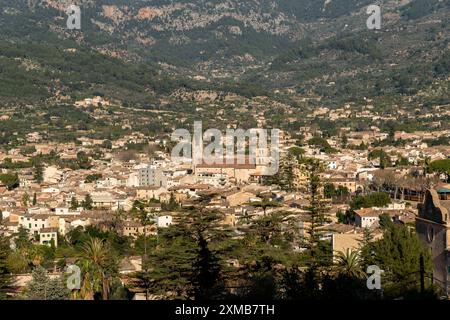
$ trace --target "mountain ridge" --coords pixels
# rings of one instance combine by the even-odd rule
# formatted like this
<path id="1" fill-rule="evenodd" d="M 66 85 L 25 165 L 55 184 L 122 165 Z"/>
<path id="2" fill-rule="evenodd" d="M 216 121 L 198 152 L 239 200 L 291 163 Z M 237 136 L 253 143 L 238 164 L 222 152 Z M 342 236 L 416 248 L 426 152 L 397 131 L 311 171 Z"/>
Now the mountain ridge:
<path id="1" fill-rule="evenodd" d="M 290 0 L 255 0 L 242 3 L 234 0 L 171 1 L 167 0 L 142 1 L 132 0 L 73 1 L 82 9 L 82 30 L 67 30 L 65 9 L 69 3 L 54 0 L 34 1 L 3 0 L 3 8 L 0 14 L 1 37 L 0 62 L 8 75 L 3 79 L 10 87 L 0 91 L 3 96 L 11 96 L 23 78 L 30 91 L 40 90 L 40 94 L 32 95 L 47 98 L 56 92 L 69 93 L 81 96 L 103 91 L 141 104 L 180 88 L 248 91 L 243 95 L 268 94 L 279 88 L 293 88 L 297 91 L 322 96 L 325 104 L 341 103 L 346 100 L 357 100 L 364 96 L 407 96 L 416 94 L 436 81 L 443 81 L 444 89 L 449 70 L 446 61 L 449 49 L 449 22 L 450 0 L 383 1 L 383 27 L 381 31 L 367 30 L 365 22 L 368 16 L 365 10 L 371 0 L 296 1 Z M 63 65 L 65 60 L 70 64 L 71 55 L 65 50 L 77 49 L 89 68 L 72 68 Z M 95 70 L 88 60 L 104 64 L 105 81 L 88 70 Z M 51 50 L 57 50 L 60 61 L 56 63 L 51 56 Z M 45 51 L 47 46 L 48 60 L 43 59 L 38 50 Z M 13 52 L 14 45 L 23 47 L 21 51 Z M 117 72 L 110 72 L 113 64 L 117 64 Z M 23 69 L 23 64 L 36 66 Z M 41 87 L 39 79 L 45 80 Z"/>

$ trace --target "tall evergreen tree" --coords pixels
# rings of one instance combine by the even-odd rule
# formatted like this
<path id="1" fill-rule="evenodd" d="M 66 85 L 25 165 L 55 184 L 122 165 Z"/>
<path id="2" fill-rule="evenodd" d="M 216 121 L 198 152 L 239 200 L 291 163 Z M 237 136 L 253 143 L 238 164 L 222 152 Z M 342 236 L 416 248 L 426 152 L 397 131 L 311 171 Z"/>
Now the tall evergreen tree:
<path id="1" fill-rule="evenodd" d="M 69 293 L 63 278 L 51 279 L 47 274 L 46 270 L 42 267 L 38 267 L 33 270 L 32 275 L 32 279 L 27 285 L 26 298 L 33 300 L 64 300 L 68 299 Z"/>
<path id="2" fill-rule="evenodd" d="M 297 165 L 297 161 L 295 158 L 292 154 L 288 154 L 280 164 L 280 175 L 281 173 L 280 186 L 281 186 L 283 190 L 290 191 L 294 191 L 295 181 L 294 167 Z"/>
<path id="3" fill-rule="evenodd" d="M 196 207 L 180 212 L 179 221 L 169 228 L 160 231 L 158 246 L 149 252 L 148 261 L 152 268 L 150 272 L 154 282 L 151 293 L 165 295 L 169 292 L 173 298 L 192 298 L 200 300 L 219 298 L 224 293 L 222 263 L 221 253 L 216 249 L 227 238 L 228 230 L 218 223 L 224 218 L 219 214 L 205 209 L 203 201 L 199 201 Z"/>
<path id="4" fill-rule="evenodd" d="M 24 195 L 22 197 L 22 205 L 25 207 L 27 207 L 30 201 L 30 197 L 29 197 L 28 193 L 24 193 Z"/>
<path id="5" fill-rule="evenodd" d="M 70 209 L 72 210 L 76 210 L 77 209 L 79 205 L 78 201 L 74 195 L 71 199 L 70 205 Z"/>
<path id="6" fill-rule="evenodd" d="M 11 251 L 10 248 L 9 239 L 3 236 L 0 236 L 0 300 L 4 299 L 6 298 L 6 294 L 4 290 L 7 288 L 10 283 L 11 280 L 10 275 L 10 271 L 8 265 L 8 257 Z"/>
<path id="7" fill-rule="evenodd" d="M 420 277 L 421 265 L 420 261 L 422 256 L 424 263 L 425 276 L 427 280 L 427 289 L 433 290 L 431 285 L 432 273 L 432 266 L 430 253 L 422 244 L 415 233 L 411 232 L 407 227 L 397 225 L 393 225 L 385 230 L 383 237 L 374 244 L 375 264 L 379 266 L 384 271 L 383 276 L 383 289 L 387 298 L 398 298 L 418 294 L 420 289 Z"/>
<path id="8" fill-rule="evenodd" d="M 384 213 L 379 216 L 379 224 L 382 229 L 388 229 L 393 227 L 394 223 L 391 217 L 388 213 Z"/>
<path id="9" fill-rule="evenodd" d="M 363 237 L 359 244 L 360 248 L 360 251 L 361 265 L 364 271 L 369 266 L 374 264 L 374 241 L 373 243 L 374 238 L 373 231 L 368 228 L 364 228 L 363 233 Z"/>
<path id="10" fill-rule="evenodd" d="M 44 178 L 43 176 L 44 172 L 43 166 L 41 162 L 37 162 L 36 164 L 35 162 L 35 167 L 34 178 L 36 182 L 40 184 L 41 183 L 43 182 Z"/>
<path id="11" fill-rule="evenodd" d="M 221 281 L 221 269 L 217 255 L 209 248 L 207 240 L 204 238 L 203 234 L 198 234 L 197 244 L 198 244 L 195 261 L 193 265 L 193 277 L 192 282 L 195 300 L 208 300 L 216 298 L 223 292 L 223 289 Z"/>
<path id="12" fill-rule="evenodd" d="M 149 288 L 148 292 L 168 298 L 178 298 L 183 299 L 190 298 L 190 293 L 192 289 L 190 282 L 192 275 L 192 264 L 195 259 L 195 252 L 196 248 L 191 238 L 187 237 L 185 232 L 183 232 L 178 228 L 172 227 L 162 230 L 159 236 L 159 244 L 153 248 L 148 252 L 147 261 L 150 276 L 153 281 L 153 285 Z"/>
<path id="13" fill-rule="evenodd" d="M 170 198 L 168 203 L 164 203 L 162 204 L 162 208 L 163 210 L 172 211 L 176 210 L 179 208 L 179 204 L 177 202 L 174 194 L 172 193 L 171 192 Z"/>
<path id="14" fill-rule="evenodd" d="M 145 299 L 148 300 L 149 298 L 150 291 L 152 287 L 154 281 L 152 277 L 152 275 L 150 271 L 150 266 L 148 262 L 149 261 L 143 261 L 142 268 L 142 270 L 134 274 L 132 280 L 134 288 L 135 287 L 140 288 L 145 290 Z"/>
<path id="15" fill-rule="evenodd" d="M 194 262 L 192 266 L 193 273 L 189 281 L 192 287 L 194 298 L 199 300 L 216 299 L 220 297 L 224 292 L 222 260 L 218 251 L 213 248 L 214 243 L 220 243 L 229 237 L 229 230 L 219 223 L 223 218 L 222 214 L 205 209 L 205 202 L 209 202 L 210 198 L 200 199 L 197 208 L 184 215 L 186 219 L 181 223 L 187 225 L 186 234 L 196 245 Z"/>
<path id="16" fill-rule="evenodd" d="M 320 239 L 320 234 L 317 229 L 318 227 L 322 225 L 325 220 L 325 216 L 326 208 L 320 191 L 321 187 L 320 173 L 323 169 L 321 163 L 314 159 L 309 159 L 306 164 L 308 173 L 308 182 L 309 200 L 310 204 L 308 209 L 310 213 L 310 226 L 308 231 L 309 235 L 309 240 L 307 245 L 309 254 L 309 266 L 314 267 L 331 264 L 330 253 L 325 244 Z"/>
<path id="17" fill-rule="evenodd" d="M 27 248 L 31 246 L 31 243 L 29 235 L 28 230 L 21 226 L 18 228 L 18 232 L 15 235 L 14 241 L 17 248 L 19 249 L 23 249 Z"/>
<path id="18" fill-rule="evenodd" d="M 298 161 L 294 155 L 289 153 L 283 157 L 280 161 L 279 167 L 277 172 L 275 175 L 266 177 L 264 183 L 267 185 L 272 185 L 274 184 L 280 186 L 281 189 L 287 191 L 293 191 L 295 188 L 295 169 L 298 165 Z"/>
<path id="19" fill-rule="evenodd" d="M 93 202 L 92 198 L 90 194 L 86 194 L 86 195 L 83 201 L 82 202 L 82 207 L 87 210 L 92 210 L 93 208 Z"/>

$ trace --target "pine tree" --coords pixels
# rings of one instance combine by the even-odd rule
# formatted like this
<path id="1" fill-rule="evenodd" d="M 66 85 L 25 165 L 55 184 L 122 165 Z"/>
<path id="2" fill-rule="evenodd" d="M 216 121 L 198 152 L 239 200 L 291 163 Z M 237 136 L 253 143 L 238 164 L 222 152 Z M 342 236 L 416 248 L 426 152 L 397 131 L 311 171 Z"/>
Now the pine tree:
<path id="1" fill-rule="evenodd" d="M 393 227 L 394 223 L 392 220 L 391 216 L 387 213 L 384 213 L 379 216 L 379 224 L 382 229 L 388 229 Z"/>
<path id="2" fill-rule="evenodd" d="M 140 288 L 145 290 L 145 299 L 148 300 L 149 298 L 149 294 L 152 287 L 152 285 L 154 281 L 152 278 L 150 271 L 150 267 L 148 261 L 143 261 L 142 267 L 142 271 L 140 271 L 134 274 L 132 282 L 134 287 Z"/>
<path id="3" fill-rule="evenodd" d="M 248 275 L 249 283 L 249 287 L 248 291 L 245 296 L 245 298 L 264 301 L 272 300 L 277 297 L 277 283 L 276 274 L 272 267 L 268 268 L 262 268 L 253 272 Z"/>
<path id="4" fill-rule="evenodd" d="M 162 208 L 163 210 L 172 211 L 173 211 L 179 208 L 179 204 L 177 202 L 174 194 L 172 193 L 171 192 L 170 198 L 168 203 L 163 203 Z"/>
<path id="5" fill-rule="evenodd" d="M 192 274 L 192 263 L 195 259 L 195 245 L 183 230 L 185 226 L 180 225 L 161 230 L 159 237 L 159 244 L 150 250 L 147 257 L 148 273 L 145 277 L 149 277 L 153 280 L 153 284 L 146 291 L 156 295 L 169 296 L 172 298 L 180 298 L 185 299 L 190 297 L 189 293 L 192 289 L 190 282 Z"/>
<path id="6" fill-rule="evenodd" d="M 194 262 L 192 265 L 192 274 L 189 280 L 192 290 L 194 298 L 198 300 L 217 299 L 224 293 L 222 269 L 222 264 L 221 259 L 216 251 L 212 247 L 214 243 L 221 242 L 228 238 L 229 234 L 229 230 L 223 227 L 220 223 L 223 217 L 220 213 L 205 209 L 205 203 L 209 202 L 210 198 L 206 197 L 205 199 L 200 199 L 197 208 L 189 212 L 185 215 L 182 224 L 188 227 L 184 229 L 185 234 L 197 247 L 194 252 L 195 256 Z"/>
<path id="7" fill-rule="evenodd" d="M 32 205 L 35 206 L 37 203 L 37 196 L 35 192 L 33 195 Z"/>
<path id="8" fill-rule="evenodd" d="M 64 300 L 68 299 L 69 293 L 64 281 L 62 278 L 52 279 L 48 276 L 46 271 L 43 267 L 38 267 L 33 270 L 32 275 L 32 280 L 27 284 L 27 288 L 26 297 L 32 300 Z"/>
<path id="9" fill-rule="evenodd" d="M 374 242 L 373 244 L 374 237 L 373 232 L 368 228 L 364 228 L 363 233 L 363 237 L 359 244 L 360 248 L 360 255 L 362 268 L 365 270 L 369 265 L 373 265 L 374 263 Z"/>
<path id="10" fill-rule="evenodd" d="M 11 278 L 10 277 L 10 271 L 8 267 L 7 260 L 8 262 L 8 257 L 11 251 L 10 248 L 9 239 L 3 236 L 0 236 L 0 300 L 4 299 L 6 296 L 4 292 L 4 291 L 8 286 L 10 283 Z"/>
<path id="11" fill-rule="evenodd" d="M 295 188 L 295 167 L 298 166 L 298 162 L 296 158 L 292 154 L 288 154 L 281 159 L 278 171 L 275 175 L 266 177 L 264 181 L 264 185 L 272 185 L 274 184 L 280 186 L 281 189 L 287 191 L 293 191 Z"/>
<path id="12" fill-rule="evenodd" d="M 148 253 L 148 262 L 152 269 L 150 273 L 154 282 L 151 289 L 153 293 L 165 295 L 170 291 L 171 297 L 180 298 L 192 298 L 201 300 L 219 298 L 224 292 L 222 273 L 222 260 L 215 247 L 227 239 L 228 231 L 219 223 L 223 217 L 219 214 L 204 209 L 204 201 L 200 199 L 197 207 L 181 212 L 178 223 L 160 232 L 158 245 Z"/>
<path id="13" fill-rule="evenodd" d="M 329 248 L 326 248 L 324 243 L 320 239 L 320 235 L 317 230 L 318 227 L 322 225 L 325 220 L 324 214 L 326 210 L 321 194 L 321 183 L 319 174 L 323 170 L 320 162 L 314 159 L 309 159 L 306 163 L 308 174 L 308 185 L 310 206 L 309 207 L 310 216 L 309 241 L 308 245 L 309 253 L 309 265 L 315 268 L 316 267 L 322 265 L 326 265 L 330 263 Z"/>
<path id="14" fill-rule="evenodd" d="M 292 213 L 280 211 L 276 211 L 271 213 L 267 215 L 262 216 L 254 220 L 248 230 L 248 234 L 253 235 L 262 243 L 268 245 L 275 246 L 286 245 L 284 242 L 284 237 L 288 231 L 284 225 L 291 225 L 289 217 Z"/>
<path id="15" fill-rule="evenodd" d="M 294 167 L 295 167 L 297 163 L 294 156 L 290 154 L 289 154 L 285 157 L 284 161 L 281 162 L 280 167 L 280 172 L 281 176 L 280 183 L 281 188 L 286 191 L 293 191 L 294 189 L 294 181 L 295 177 L 294 172 Z"/>
<path id="16" fill-rule="evenodd" d="M 289 300 L 296 300 L 302 297 L 303 292 L 302 289 L 302 276 L 298 266 L 294 265 L 293 267 L 289 269 L 284 271 L 282 277 L 281 286 L 283 290 L 282 298 Z"/>
<path id="17" fill-rule="evenodd" d="M 15 244 L 17 248 L 21 249 L 23 248 L 27 248 L 31 246 L 30 238 L 29 235 L 28 230 L 21 226 L 18 229 L 18 231 L 14 239 Z"/>
<path id="18" fill-rule="evenodd" d="M 407 227 L 403 226 L 394 225 L 384 231 L 383 238 L 374 243 L 374 264 L 378 266 L 384 271 L 383 276 L 383 290 L 386 296 L 390 298 L 396 298 L 411 294 L 417 294 L 420 289 L 420 260 L 423 256 L 426 276 L 431 282 L 432 276 L 432 265 L 430 252 L 422 244 L 415 233 L 410 231 Z M 428 283 L 428 289 L 432 289 L 431 283 Z"/>
<path id="19" fill-rule="evenodd" d="M 298 266 L 293 266 L 291 269 L 285 270 L 282 276 L 281 286 L 283 290 L 282 293 L 282 298 L 290 300 L 299 300 L 304 299 L 308 300 L 320 298 L 320 281 L 317 271 L 313 268 L 308 268 L 305 272 L 300 272 Z"/>
<path id="20" fill-rule="evenodd" d="M 93 208 L 93 201 L 91 196 L 89 195 L 91 194 L 86 194 L 86 195 L 82 203 L 82 207 L 87 210 L 92 210 Z"/>
<path id="21" fill-rule="evenodd" d="M 217 255 L 208 247 L 208 243 L 202 234 L 198 234 L 198 238 L 197 242 L 198 246 L 195 263 L 193 265 L 193 277 L 191 281 L 192 282 L 195 300 L 208 300 L 216 298 L 220 295 L 223 288 L 221 288 L 221 269 Z"/>

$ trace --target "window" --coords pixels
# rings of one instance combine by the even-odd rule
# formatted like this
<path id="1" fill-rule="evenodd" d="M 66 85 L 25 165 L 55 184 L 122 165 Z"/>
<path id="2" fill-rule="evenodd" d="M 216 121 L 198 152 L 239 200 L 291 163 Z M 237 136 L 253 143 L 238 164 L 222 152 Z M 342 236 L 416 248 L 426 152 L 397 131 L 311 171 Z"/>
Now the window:
<path id="1" fill-rule="evenodd" d="M 432 225 L 429 225 L 427 229 L 427 234 L 428 242 L 433 242 L 435 234 L 434 230 Z"/>

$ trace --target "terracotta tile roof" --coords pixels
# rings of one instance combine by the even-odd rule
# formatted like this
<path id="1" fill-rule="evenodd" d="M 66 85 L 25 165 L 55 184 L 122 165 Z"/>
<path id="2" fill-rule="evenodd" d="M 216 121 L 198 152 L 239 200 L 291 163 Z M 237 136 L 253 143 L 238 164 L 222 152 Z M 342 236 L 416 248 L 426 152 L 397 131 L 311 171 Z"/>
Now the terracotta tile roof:
<path id="1" fill-rule="evenodd" d="M 383 213 L 381 212 L 376 211 L 371 208 L 363 208 L 359 210 L 355 210 L 355 212 L 358 216 L 363 217 L 378 217 L 378 216 Z"/>

